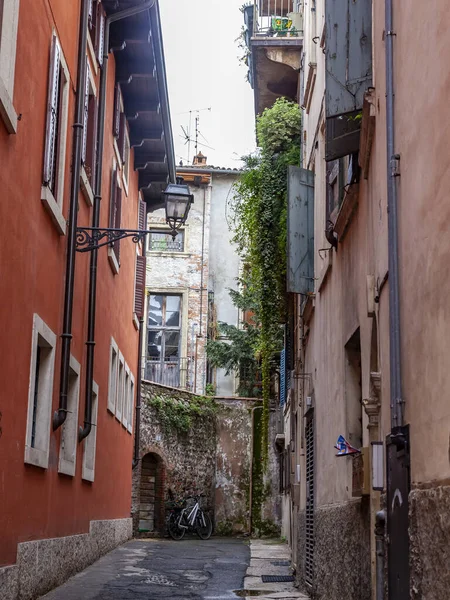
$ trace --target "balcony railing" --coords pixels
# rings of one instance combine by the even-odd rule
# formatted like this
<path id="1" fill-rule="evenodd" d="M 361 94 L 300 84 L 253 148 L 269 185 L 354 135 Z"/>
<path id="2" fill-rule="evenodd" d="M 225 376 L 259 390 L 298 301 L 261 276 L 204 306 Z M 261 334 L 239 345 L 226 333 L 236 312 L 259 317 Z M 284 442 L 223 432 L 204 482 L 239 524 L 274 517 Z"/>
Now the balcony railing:
<path id="1" fill-rule="evenodd" d="M 178 359 L 164 362 L 158 361 L 146 360 L 144 378 L 149 381 L 172 387 L 186 389 L 190 390 L 190 381 L 188 376 L 189 362 L 189 358 L 180 358 Z"/>
<path id="2" fill-rule="evenodd" d="M 249 6 L 244 13 L 246 24 L 248 28 L 252 33 L 253 37 L 260 38 L 268 37 L 273 38 L 297 38 L 303 36 L 303 16 L 301 8 L 303 4 L 301 0 L 254 0 L 253 6 Z"/>

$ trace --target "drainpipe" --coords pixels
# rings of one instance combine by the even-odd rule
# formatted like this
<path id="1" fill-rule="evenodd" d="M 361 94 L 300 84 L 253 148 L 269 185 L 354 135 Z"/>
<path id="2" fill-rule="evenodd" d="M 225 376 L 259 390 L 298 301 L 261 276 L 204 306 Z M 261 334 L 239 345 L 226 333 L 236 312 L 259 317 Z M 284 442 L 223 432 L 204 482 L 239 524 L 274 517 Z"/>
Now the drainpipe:
<path id="1" fill-rule="evenodd" d="M 384 589 L 385 585 L 384 576 L 385 571 L 384 567 L 385 547 L 385 526 L 386 516 L 384 511 L 379 511 L 376 515 L 375 533 L 376 543 L 376 600 L 384 600 Z"/>
<path id="2" fill-rule="evenodd" d="M 149 0 L 140 5 L 115 13 L 107 17 L 105 25 L 103 65 L 101 70 L 97 138 L 97 154 L 92 227 L 98 229 L 100 221 L 100 214 L 103 162 L 106 103 L 107 69 L 109 54 L 109 48 L 110 28 L 111 24 L 150 9 L 154 4 L 156 0 Z M 92 427 L 92 393 L 94 373 L 95 327 L 98 248 L 91 251 L 90 264 L 88 318 L 86 370 L 86 395 L 85 404 L 84 427 L 80 427 L 78 438 L 80 442 L 90 434 Z"/>
<path id="3" fill-rule="evenodd" d="M 134 457 L 132 463 L 133 470 L 138 465 L 139 461 L 140 430 L 141 416 L 141 402 L 142 376 L 141 372 L 142 368 L 143 335 L 144 323 L 144 317 L 142 316 L 139 320 L 139 347 L 138 352 L 137 373 L 136 396 L 135 423 Z"/>
<path id="4" fill-rule="evenodd" d="M 392 430 L 404 424 L 402 389 L 401 356 L 401 350 L 400 346 L 401 332 L 399 298 L 398 214 L 397 209 L 397 181 L 399 156 L 395 154 L 394 145 L 394 87 L 393 64 L 393 39 L 395 35 L 393 28 L 393 0 L 385 0 L 386 60 L 386 127 L 387 149 L 387 187 L 388 209 L 388 239 L 389 273 L 390 369 L 390 386 L 391 426 Z"/>
<path id="5" fill-rule="evenodd" d="M 84 94 L 87 71 L 86 62 L 86 53 L 89 7 L 89 0 L 83 0 L 81 7 L 78 49 L 75 116 L 73 125 L 72 168 L 68 222 L 66 266 L 63 324 L 61 356 L 59 405 L 53 416 L 53 430 L 56 430 L 65 422 L 67 415 L 70 357 L 72 334 L 72 320 L 74 289 L 76 245 L 76 237 L 80 180 L 84 106 Z"/>
<path id="6" fill-rule="evenodd" d="M 200 293 L 199 322 L 199 334 L 197 334 L 195 344 L 195 353 L 194 376 L 194 393 L 196 393 L 197 379 L 197 370 L 198 348 L 198 339 L 203 337 L 202 330 L 203 308 L 203 300 L 204 272 L 204 249 L 205 227 L 205 221 L 206 217 L 205 213 L 206 207 L 206 187 L 204 187 L 203 205 L 202 226 L 202 239 L 201 262 L 201 270 Z"/>

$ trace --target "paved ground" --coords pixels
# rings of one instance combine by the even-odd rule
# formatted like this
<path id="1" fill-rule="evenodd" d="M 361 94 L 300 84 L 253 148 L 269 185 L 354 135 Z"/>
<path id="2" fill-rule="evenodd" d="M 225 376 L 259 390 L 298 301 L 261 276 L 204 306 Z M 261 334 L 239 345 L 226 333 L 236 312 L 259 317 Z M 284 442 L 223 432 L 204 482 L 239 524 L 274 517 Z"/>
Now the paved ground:
<path id="1" fill-rule="evenodd" d="M 249 540 L 225 538 L 212 538 L 205 542 L 193 538 L 180 541 L 165 540 L 134 540 L 108 554 L 86 570 L 70 579 L 67 583 L 46 595 L 42 600 L 155 600 L 163 599 L 178 600 L 235 600 L 239 597 L 248 599 L 257 597 L 261 600 L 290 599 L 309 600 L 306 596 L 297 591 L 293 583 L 263 583 L 261 575 L 291 575 L 289 550 L 286 544 L 271 540 Z"/>
<path id="2" fill-rule="evenodd" d="M 193 538 L 180 541 L 164 540 L 140 540 L 132 541 L 111 552 L 86 570 L 70 579 L 67 583 L 43 597 L 47 600 L 157 600 L 162 599 L 179 600 L 183 599 L 202 600 L 237 600 L 237 596 L 232 592 L 243 588 L 243 581 L 250 558 L 249 542 L 241 539 L 212 538 L 205 542 Z"/>

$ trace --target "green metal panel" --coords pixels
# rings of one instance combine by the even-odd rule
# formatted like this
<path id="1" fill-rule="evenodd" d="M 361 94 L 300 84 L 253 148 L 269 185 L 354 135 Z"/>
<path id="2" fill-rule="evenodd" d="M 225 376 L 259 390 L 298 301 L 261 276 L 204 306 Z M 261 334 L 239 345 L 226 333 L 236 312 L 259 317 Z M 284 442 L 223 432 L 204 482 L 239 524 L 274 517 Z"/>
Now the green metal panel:
<path id="1" fill-rule="evenodd" d="M 295 166 L 290 166 L 288 172 L 288 218 L 287 222 L 288 232 L 288 243 L 287 254 L 288 258 L 287 273 L 287 291 L 302 294 L 314 291 L 314 172 Z"/>

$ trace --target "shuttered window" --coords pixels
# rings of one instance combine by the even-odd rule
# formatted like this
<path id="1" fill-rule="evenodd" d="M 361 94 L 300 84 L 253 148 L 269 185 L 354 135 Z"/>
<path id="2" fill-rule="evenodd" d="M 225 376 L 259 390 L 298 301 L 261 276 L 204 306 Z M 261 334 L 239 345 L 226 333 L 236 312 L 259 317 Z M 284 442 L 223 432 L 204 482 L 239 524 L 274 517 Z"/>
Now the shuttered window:
<path id="1" fill-rule="evenodd" d="M 314 291 L 314 172 L 298 167 L 290 166 L 288 172 L 288 248 L 287 291 L 302 294 Z"/>
<path id="2" fill-rule="evenodd" d="M 87 135 L 89 115 L 89 107 L 90 85 L 90 69 L 88 60 L 86 57 L 86 79 L 85 86 L 84 103 L 83 126 L 83 131 L 82 154 L 82 163 L 84 164 L 86 160 L 87 142 Z"/>
<path id="3" fill-rule="evenodd" d="M 63 76 L 61 62 L 61 48 L 57 37 L 53 36 L 51 49 L 50 64 L 47 113 L 43 179 L 44 185 L 48 186 L 55 197 L 58 184 L 58 169 L 59 147 L 62 107 L 62 95 L 61 90 L 63 82 Z"/>
<path id="4" fill-rule="evenodd" d="M 111 182 L 110 205 L 110 211 L 109 228 L 117 228 L 117 229 L 121 227 L 121 217 L 122 195 L 122 191 L 119 184 L 118 170 L 114 167 L 112 174 Z M 116 240 L 111 244 L 111 248 L 119 265 L 120 265 L 120 240 Z"/>
<path id="5" fill-rule="evenodd" d="M 121 120 L 120 122 L 121 110 L 121 92 L 120 85 L 117 83 L 115 86 L 114 107 L 113 120 L 113 135 L 115 138 L 119 138 L 120 130 L 120 126 Z"/>
<path id="6" fill-rule="evenodd" d="M 305 579 L 309 584 L 313 584 L 314 550 L 314 494 L 315 490 L 314 473 L 315 469 L 314 448 L 314 419 L 312 415 L 311 417 L 307 419 L 305 435 L 306 439 L 306 533 L 305 556 Z"/>
<path id="7" fill-rule="evenodd" d="M 89 9 L 89 32 L 92 44 L 98 62 L 101 66 L 103 64 L 104 46 L 104 41 L 106 17 L 104 9 L 101 0 L 90 0 Z"/>
<path id="8" fill-rule="evenodd" d="M 127 130 L 127 126 L 125 113 L 121 112 L 120 117 L 119 134 L 118 143 L 119 153 L 123 166 L 126 161 L 126 148 Z"/>
<path id="9" fill-rule="evenodd" d="M 135 288 L 134 311 L 136 315 L 140 320 L 144 315 L 145 284 L 146 270 L 146 256 L 137 255 L 136 260 Z"/>
<path id="10" fill-rule="evenodd" d="M 94 189 L 95 181 L 95 168 L 96 162 L 97 140 L 98 108 L 98 103 L 90 79 L 90 67 L 87 63 L 87 76 L 85 94 L 83 141 L 82 152 L 82 161 L 86 175 L 90 183 L 92 189 Z"/>
<path id="11" fill-rule="evenodd" d="M 139 200 L 139 204 L 138 229 L 141 231 L 146 230 L 146 219 L 147 213 L 146 208 L 146 204 L 143 200 Z"/>

